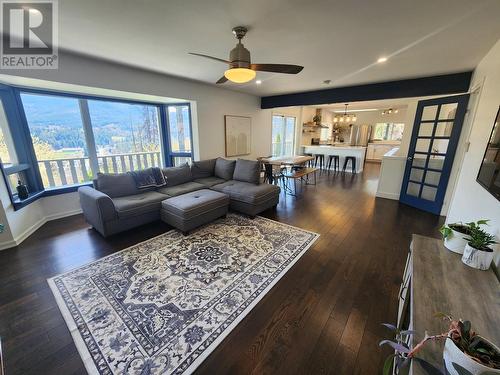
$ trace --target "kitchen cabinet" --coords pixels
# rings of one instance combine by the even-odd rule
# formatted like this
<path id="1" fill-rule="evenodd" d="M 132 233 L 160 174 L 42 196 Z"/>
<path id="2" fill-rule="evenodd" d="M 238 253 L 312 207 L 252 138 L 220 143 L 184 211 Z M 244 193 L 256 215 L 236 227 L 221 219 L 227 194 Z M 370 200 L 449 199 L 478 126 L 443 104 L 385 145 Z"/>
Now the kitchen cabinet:
<path id="1" fill-rule="evenodd" d="M 366 158 L 368 160 L 379 160 L 381 161 L 383 156 L 392 149 L 399 146 L 398 144 L 387 144 L 369 143 L 367 147 L 367 151 Z"/>

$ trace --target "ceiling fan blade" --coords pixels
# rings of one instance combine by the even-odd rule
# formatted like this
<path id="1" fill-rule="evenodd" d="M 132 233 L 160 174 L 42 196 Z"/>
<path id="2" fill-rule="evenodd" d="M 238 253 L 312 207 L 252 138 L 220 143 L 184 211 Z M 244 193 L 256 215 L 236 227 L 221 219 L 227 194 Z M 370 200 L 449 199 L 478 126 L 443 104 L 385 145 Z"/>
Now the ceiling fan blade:
<path id="1" fill-rule="evenodd" d="M 228 79 L 224 76 L 222 76 L 216 83 L 216 84 L 220 84 L 225 83 Z"/>
<path id="2" fill-rule="evenodd" d="M 189 54 L 206 58 L 220 62 L 228 64 L 231 62 L 229 61 L 215 57 L 214 57 L 207 55 L 196 53 L 189 52 Z"/>
<path id="3" fill-rule="evenodd" d="M 284 64 L 251 64 L 250 67 L 253 70 L 258 71 L 262 71 L 278 73 L 293 74 L 297 74 L 302 71 L 303 67 L 303 66 Z"/>

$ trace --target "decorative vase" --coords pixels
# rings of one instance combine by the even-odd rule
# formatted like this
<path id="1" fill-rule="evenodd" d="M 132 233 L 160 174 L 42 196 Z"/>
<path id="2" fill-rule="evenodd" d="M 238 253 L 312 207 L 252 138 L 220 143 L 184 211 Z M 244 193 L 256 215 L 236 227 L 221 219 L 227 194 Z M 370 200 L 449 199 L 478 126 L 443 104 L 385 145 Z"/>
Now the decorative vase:
<path id="1" fill-rule="evenodd" d="M 29 193 L 26 185 L 24 185 L 19 179 L 18 184 L 18 186 L 16 187 L 19 199 L 22 200 L 23 200 L 29 197 Z"/>
<path id="2" fill-rule="evenodd" d="M 491 374 L 500 374 L 500 370 L 491 368 L 484 365 L 474 360 L 469 356 L 460 350 L 451 339 L 446 339 L 444 348 L 443 353 L 443 357 L 445 364 L 447 370 L 450 375 L 460 375 L 453 365 L 454 363 L 469 371 L 472 375 Z M 486 342 L 498 351 L 499 348 L 486 339 L 482 337 L 480 338 Z"/>
<path id="3" fill-rule="evenodd" d="M 494 254 L 494 250 L 490 249 L 492 251 L 487 251 L 479 250 L 471 246 L 467 243 L 464 249 L 462 258 L 462 262 L 470 267 L 482 270 L 488 270 L 491 264 Z"/>
<path id="4" fill-rule="evenodd" d="M 459 254 L 463 254 L 465 246 L 466 246 L 467 242 L 464 238 L 465 234 L 454 230 L 450 228 L 451 229 L 451 233 L 444 240 L 444 245 L 447 249 L 451 251 Z"/>

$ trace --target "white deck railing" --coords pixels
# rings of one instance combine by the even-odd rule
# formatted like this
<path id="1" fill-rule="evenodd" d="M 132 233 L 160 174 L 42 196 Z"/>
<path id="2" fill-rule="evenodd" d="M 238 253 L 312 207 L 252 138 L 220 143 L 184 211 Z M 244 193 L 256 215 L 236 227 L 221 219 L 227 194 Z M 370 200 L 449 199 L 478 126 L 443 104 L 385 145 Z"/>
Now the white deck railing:
<path id="1" fill-rule="evenodd" d="M 38 160 L 39 167 L 43 182 L 45 187 L 55 187 L 67 185 L 77 184 L 92 180 L 93 176 L 88 156 L 79 158 L 70 158 L 50 160 Z M 156 152 L 144 152 L 98 156 L 97 158 L 99 167 L 99 171 L 106 173 L 119 173 L 151 167 L 160 167 L 162 164 L 160 151 Z"/>

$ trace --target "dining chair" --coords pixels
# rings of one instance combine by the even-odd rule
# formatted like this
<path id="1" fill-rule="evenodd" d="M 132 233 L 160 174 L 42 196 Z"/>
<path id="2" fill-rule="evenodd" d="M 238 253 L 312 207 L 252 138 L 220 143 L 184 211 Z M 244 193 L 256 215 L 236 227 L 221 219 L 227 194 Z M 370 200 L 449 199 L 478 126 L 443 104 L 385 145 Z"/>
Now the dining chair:
<path id="1" fill-rule="evenodd" d="M 284 185 L 285 181 L 285 176 L 283 172 L 284 168 L 280 165 L 277 165 L 268 163 L 264 163 L 265 172 L 264 177 L 264 182 L 268 182 L 270 184 L 277 184 L 281 181 Z"/>

